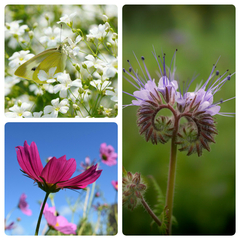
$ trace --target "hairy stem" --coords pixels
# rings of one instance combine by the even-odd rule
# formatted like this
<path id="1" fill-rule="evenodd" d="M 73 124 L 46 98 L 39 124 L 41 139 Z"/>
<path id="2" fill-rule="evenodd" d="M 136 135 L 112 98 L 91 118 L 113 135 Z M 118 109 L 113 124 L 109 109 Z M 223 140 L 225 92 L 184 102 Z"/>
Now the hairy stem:
<path id="1" fill-rule="evenodd" d="M 153 212 L 147 203 L 142 196 L 141 201 L 141 202 L 143 206 L 149 214 L 158 225 L 161 226 L 161 222 L 158 218 Z"/>
<path id="2" fill-rule="evenodd" d="M 39 230 L 42 216 L 45 205 L 47 201 L 47 199 L 49 195 L 49 194 L 47 191 L 42 205 L 38 220 L 35 232 L 35 235 L 38 235 Z"/>
<path id="3" fill-rule="evenodd" d="M 167 225 L 167 234 L 171 235 L 172 219 L 173 206 L 174 192 L 175 181 L 176 169 L 176 164 L 177 148 L 177 144 L 175 144 L 177 136 L 178 129 L 178 125 L 179 119 L 177 118 L 175 118 L 174 130 L 173 132 L 171 144 L 171 152 L 169 166 L 168 183 L 167 188 L 166 203 L 166 207 L 167 211 L 166 212 L 168 220 Z"/>

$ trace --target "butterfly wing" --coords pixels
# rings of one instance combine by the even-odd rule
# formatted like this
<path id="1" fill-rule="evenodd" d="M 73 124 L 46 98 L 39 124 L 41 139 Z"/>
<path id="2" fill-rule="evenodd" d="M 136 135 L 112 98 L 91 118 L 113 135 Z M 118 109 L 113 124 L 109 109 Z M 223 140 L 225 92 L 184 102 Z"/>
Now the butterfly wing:
<path id="1" fill-rule="evenodd" d="M 60 49 L 58 48 L 53 48 L 45 51 L 37 55 L 30 59 L 20 66 L 18 68 L 15 72 L 14 74 L 19 77 L 24 78 L 29 80 L 33 80 L 38 83 L 42 84 L 43 82 L 40 81 L 37 76 L 40 70 L 43 70 L 48 73 L 48 71 L 51 67 L 55 67 L 57 66 L 56 72 L 55 73 L 63 71 L 65 67 L 66 55 L 62 53 Z"/>
<path id="2" fill-rule="evenodd" d="M 55 74 L 59 72 L 63 72 L 65 68 L 66 56 L 66 55 L 61 52 L 57 51 L 52 53 L 39 64 L 34 71 L 32 79 L 36 82 L 38 82 L 39 81 L 38 74 L 41 69 L 47 73 L 49 72 L 49 69 L 57 67 L 55 73 Z"/>

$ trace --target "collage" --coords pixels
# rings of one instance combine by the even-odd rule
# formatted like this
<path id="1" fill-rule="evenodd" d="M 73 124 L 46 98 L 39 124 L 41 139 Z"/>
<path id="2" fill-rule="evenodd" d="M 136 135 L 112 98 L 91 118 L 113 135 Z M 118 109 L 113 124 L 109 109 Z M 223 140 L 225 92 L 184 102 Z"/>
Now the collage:
<path id="1" fill-rule="evenodd" d="M 239 238 L 237 206 L 237 110 L 237 73 L 237 23 L 238 3 L 171 4 L 164 2 L 97 2 L 91 0 L 87 2 L 30 2 L 6 3 L 2 5 L 3 61 L 1 70 L 5 77 L 2 86 L 2 151 L 2 233 L 3 239 L 20 239 L 37 236 L 44 240 L 48 236 L 59 236 L 64 239 L 105 237 L 118 240 L 128 238 L 158 238 L 205 237 Z"/>

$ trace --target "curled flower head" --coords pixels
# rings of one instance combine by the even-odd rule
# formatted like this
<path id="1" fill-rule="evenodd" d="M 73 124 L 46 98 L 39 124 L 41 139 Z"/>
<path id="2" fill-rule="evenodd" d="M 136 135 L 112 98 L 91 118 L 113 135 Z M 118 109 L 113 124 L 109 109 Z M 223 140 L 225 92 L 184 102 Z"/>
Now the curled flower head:
<path id="1" fill-rule="evenodd" d="M 181 87 L 179 83 L 175 79 L 175 60 L 176 50 L 173 57 L 169 69 L 165 63 L 166 54 L 161 57 L 156 55 L 155 50 L 153 53 L 159 68 L 159 81 L 157 82 L 152 77 L 146 66 L 144 57 L 141 57 L 143 66 L 138 62 L 141 72 L 134 71 L 129 59 L 129 70 L 123 69 L 125 79 L 133 85 L 137 90 L 132 94 L 124 92 L 133 97 L 132 103 L 126 106 L 138 106 L 138 118 L 137 122 L 140 134 L 144 134 L 146 141 L 150 141 L 154 144 L 161 143 L 165 143 L 170 139 L 174 138 L 175 144 L 181 145 L 180 151 L 187 151 L 187 156 L 195 152 L 200 156 L 203 148 L 210 151 L 209 143 L 214 142 L 214 135 L 217 135 L 216 123 L 213 116 L 216 115 L 230 116 L 233 114 L 220 112 L 220 104 L 232 99 L 222 100 L 214 102 L 214 94 L 219 91 L 226 82 L 231 79 L 232 74 L 227 71 L 224 74 L 220 75 L 218 70 L 216 70 L 216 63 L 213 67 L 209 77 L 205 82 L 196 88 L 194 92 L 188 91 L 195 78 L 194 78 Z M 172 113 L 172 117 L 163 116 L 160 111 L 167 108 Z M 185 118 L 188 122 L 184 124 L 180 124 L 180 118 Z M 139 75 L 142 73 L 143 77 Z"/>
<path id="2" fill-rule="evenodd" d="M 45 167 L 43 167 L 35 142 L 32 142 L 30 147 L 25 140 L 24 146 L 17 146 L 16 149 L 17 155 L 17 159 L 23 173 L 27 176 L 35 181 L 42 190 L 49 193 L 57 192 L 61 189 L 65 188 L 74 189 L 81 189 L 94 182 L 100 177 L 102 170 L 97 170 L 97 164 L 91 167 L 79 175 L 71 178 L 76 169 L 76 163 L 75 159 L 71 158 L 67 161 L 65 155 L 59 158 L 53 157 L 49 160 Z"/>
<path id="3" fill-rule="evenodd" d="M 28 208 L 29 206 L 27 202 L 26 203 L 26 198 L 27 196 L 23 193 L 20 197 L 19 203 L 18 206 L 21 211 L 25 214 L 29 216 L 32 215 L 32 211 Z"/>

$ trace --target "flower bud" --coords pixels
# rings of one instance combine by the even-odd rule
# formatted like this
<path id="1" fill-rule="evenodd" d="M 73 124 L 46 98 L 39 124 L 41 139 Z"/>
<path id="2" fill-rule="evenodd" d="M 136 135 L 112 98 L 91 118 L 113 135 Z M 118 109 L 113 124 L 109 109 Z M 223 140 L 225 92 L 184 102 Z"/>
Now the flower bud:
<path id="1" fill-rule="evenodd" d="M 102 18 L 103 21 L 106 22 L 108 21 L 108 17 L 105 15 L 103 15 Z"/>
<path id="2" fill-rule="evenodd" d="M 124 176 L 122 181 L 123 187 L 123 204 L 129 208 L 131 210 L 133 210 L 140 202 L 147 187 L 146 186 L 143 182 L 139 173 L 132 174 L 131 172 L 127 172 L 124 168 L 123 172 L 123 176 Z"/>
<path id="3" fill-rule="evenodd" d="M 82 67 L 85 69 L 87 69 L 87 65 L 84 63 L 82 63 Z"/>

